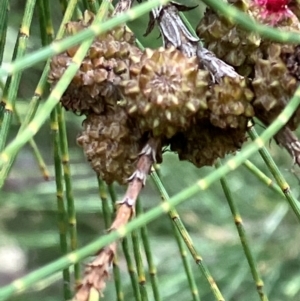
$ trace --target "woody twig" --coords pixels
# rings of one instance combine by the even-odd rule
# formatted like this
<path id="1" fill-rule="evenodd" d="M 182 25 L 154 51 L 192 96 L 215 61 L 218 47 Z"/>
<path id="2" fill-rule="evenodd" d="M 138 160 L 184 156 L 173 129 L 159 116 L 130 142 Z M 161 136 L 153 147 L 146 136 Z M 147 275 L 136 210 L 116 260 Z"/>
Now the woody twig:
<path id="1" fill-rule="evenodd" d="M 161 147 L 160 140 L 150 138 L 148 142 L 142 150 L 137 163 L 136 169 L 132 175 L 128 180 L 129 184 L 125 195 L 117 204 L 116 216 L 109 230 L 110 231 L 115 231 L 126 225 L 134 214 L 136 201 L 142 189 L 145 185 L 147 176 L 150 172 L 152 164 L 156 161 L 156 155 Z M 89 264 L 87 266 L 85 270 L 85 274 L 81 284 L 78 288 L 74 300 L 81 301 L 88 301 L 92 292 L 99 294 L 101 294 L 106 286 L 106 282 L 109 276 L 109 268 L 117 251 L 117 242 L 113 242 L 113 243 L 100 250 L 93 261 Z"/>
<path id="2" fill-rule="evenodd" d="M 226 76 L 234 78 L 237 77 L 241 77 L 234 69 L 234 68 L 216 57 L 212 52 L 205 48 L 199 43 L 199 39 L 194 37 L 185 26 L 179 14 L 180 11 L 186 11 L 196 8 L 194 7 L 188 7 L 172 1 L 165 5 L 152 10 L 149 23 L 148 28 L 145 34 L 146 35 L 152 31 L 155 23 L 157 23 L 159 27 L 165 48 L 173 46 L 189 57 L 197 56 L 199 60 L 199 66 L 209 71 L 212 76 L 214 82 L 220 82 L 223 77 Z"/>

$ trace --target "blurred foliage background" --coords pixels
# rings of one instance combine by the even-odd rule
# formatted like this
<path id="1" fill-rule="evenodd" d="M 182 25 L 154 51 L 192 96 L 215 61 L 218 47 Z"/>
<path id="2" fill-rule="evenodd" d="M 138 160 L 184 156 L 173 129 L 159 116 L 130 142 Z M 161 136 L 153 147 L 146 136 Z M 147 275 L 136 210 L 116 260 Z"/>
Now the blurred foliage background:
<path id="1" fill-rule="evenodd" d="M 24 147 L 19 154 L 1 195 L 0 210 L 0 285 L 4 285 L 17 278 L 60 257 L 59 236 L 57 224 L 56 193 L 53 162 L 53 150 L 49 123 L 46 123 L 35 138 L 50 171 L 49 181 L 44 180 L 29 146 Z M 262 277 L 270 300 L 275 301 L 289 300 L 294 301 L 300 300 L 300 237 L 299 224 L 284 198 L 280 197 L 251 174 L 243 165 L 242 166 L 227 176 L 234 197 L 237 203 Z M 177 209 L 197 248 L 218 284 L 226 300 L 259 300 L 225 196 L 219 183 L 215 183 L 210 189 L 184 202 Z M 97 179 L 86 160 L 82 151 L 76 144 L 76 136 L 80 131 L 83 118 L 68 112 L 66 114 L 73 186 L 77 216 L 78 238 L 78 246 L 82 247 L 105 232 L 101 203 L 98 192 Z M 147 226 L 155 262 L 157 266 L 160 289 L 163 300 L 192 300 L 191 294 L 168 216 L 164 216 Z M 187 162 L 179 162 L 176 155 L 166 152 L 160 170 L 165 187 L 171 196 L 190 185 L 213 170 L 213 168 L 197 169 Z M 43 281 L 37 283 L 30 290 L 11 298 L 12 301 L 42 300 L 46 301 L 63 300 L 62 274 L 58 273 Z M 299 200 L 299 169 L 292 167 L 292 162 L 287 153 L 272 142 L 269 149 L 276 163 L 291 186 L 295 195 Z M 28 101 L 31 97 L 43 68 L 42 63 L 24 71 L 18 95 L 17 108 L 22 115 L 26 113 Z M 5 52 L 5 60 L 10 62 L 25 4 L 25 0 L 10 0 L 9 24 Z M 158 31 L 152 32 L 150 36 L 142 37 L 147 25 L 147 18 L 143 17 L 129 24 L 143 45 L 154 48 L 161 44 Z M 160 196 L 149 178 L 146 188 L 142 191 L 141 202 L 145 211 L 160 203 Z M 194 271 L 201 300 L 215 300 L 211 293 L 208 285 L 191 257 L 188 256 Z M 132 290 L 123 253 L 119 248 L 119 257 L 125 300 L 133 300 Z M 38 16 L 35 14 L 30 34 L 28 53 L 40 48 Z M 56 30 L 62 17 L 58 0 L 53 0 L 52 15 Z M 186 14 L 191 23 L 195 26 L 203 12 L 203 6 L 199 6 Z M 113 279 L 107 283 L 104 300 L 116 300 Z M 250 159 L 254 164 L 272 178 L 258 153 Z M 10 139 L 16 135 L 19 125 L 15 119 L 10 134 Z M 115 187 L 119 197 L 125 192 L 123 187 Z M 180 2 L 193 5 L 200 4 L 197 0 Z M 150 284 L 147 278 L 146 286 L 152 301 Z M 258 132 L 263 129 L 258 125 Z"/>

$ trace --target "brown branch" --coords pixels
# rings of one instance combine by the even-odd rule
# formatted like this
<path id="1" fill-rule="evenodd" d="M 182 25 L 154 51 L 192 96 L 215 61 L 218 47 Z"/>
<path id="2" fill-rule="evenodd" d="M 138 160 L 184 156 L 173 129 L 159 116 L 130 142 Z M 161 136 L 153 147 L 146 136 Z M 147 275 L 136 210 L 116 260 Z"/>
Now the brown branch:
<path id="1" fill-rule="evenodd" d="M 114 16 L 118 14 L 126 11 L 130 9 L 132 5 L 133 1 L 134 0 L 119 0 L 119 1 L 115 7 L 115 8 L 112 15 Z"/>
<path id="2" fill-rule="evenodd" d="M 85 273 L 82 283 L 78 286 L 76 294 L 73 299 L 77 301 L 88 301 L 92 292 L 93 291 L 101 295 L 103 290 L 104 290 L 106 285 L 106 281 L 109 276 L 109 268 L 116 252 L 117 247 L 117 243 L 115 242 L 108 246 L 100 250 L 100 251 L 96 257 L 91 263 L 86 266 Z"/>
<path id="3" fill-rule="evenodd" d="M 177 4 L 173 1 L 168 4 L 152 10 L 152 11 L 146 35 L 153 29 L 155 21 L 158 25 L 160 30 L 164 45 L 166 48 L 173 46 L 189 57 L 197 56 L 199 60 L 199 66 L 207 70 L 211 73 L 214 82 L 220 82 L 223 77 L 226 76 L 233 78 L 239 77 L 242 78 L 234 69 L 234 68 L 216 57 L 212 52 L 200 45 L 199 39 L 194 37 L 188 30 L 182 20 L 179 14 L 179 11 L 185 11 L 195 8 Z"/>
<path id="4" fill-rule="evenodd" d="M 242 78 L 240 79 L 244 78 L 236 72 L 234 68 L 215 56 L 215 54 L 207 49 L 199 45 L 198 44 L 197 51 L 197 58 L 198 56 L 200 67 L 201 65 L 205 68 L 204 69 L 208 70 L 213 77 L 213 81 L 218 83 L 221 81 L 223 77 L 227 76 L 233 78 Z"/>
<path id="5" fill-rule="evenodd" d="M 115 218 L 109 230 L 110 231 L 115 231 L 126 225 L 134 214 L 136 201 L 142 189 L 145 185 L 147 176 L 150 172 L 152 165 L 155 161 L 157 152 L 160 150 L 161 146 L 160 140 L 154 139 L 151 138 L 142 150 L 138 160 L 136 170 L 128 180 L 128 187 L 124 197 L 117 203 L 118 205 Z M 94 260 L 89 264 L 87 266 L 85 270 L 85 274 L 81 284 L 78 287 L 76 294 L 73 299 L 77 301 L 88 301 L 92 292 L 101 295 L 106 285 L 106 282 L 109 276 L 109 268 L 111 265 L 117 249 L 117 242 L 114 242 L 109 245 L 101 249 Z"/>

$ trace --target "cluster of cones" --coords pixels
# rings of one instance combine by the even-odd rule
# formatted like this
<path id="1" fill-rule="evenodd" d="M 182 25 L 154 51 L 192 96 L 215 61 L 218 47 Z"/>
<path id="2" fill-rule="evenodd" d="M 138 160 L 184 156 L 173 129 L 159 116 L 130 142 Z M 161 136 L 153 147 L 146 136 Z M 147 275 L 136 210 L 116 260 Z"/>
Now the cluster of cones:
<path id="1" fill-rule="evenodd" d="M 168 5 L 152 10 L 148 32 L 157 21 L 164 43 L 164 48 L 140 50 L 135 43 L 134 35 L 124 26 L 120 26 L 95 38 L 78 71 L 61 99 L 61 103 L 67 110 L 86 115 L 83 132 L 78 136 L 78 143 L 83 149 L 92 167 L 103 181 L 109 184 L 115 181 L 121 184 L 129 183 L 133 187 L 142 188 L 152 163 L 162 160 L 161 151 L 167 147 L 178 154 L 180 160 L 188 160 L 198 167 L 214 165 L 215 160 L 240 149 L 247 138 L 247 124 L 254 116 L 266 125 L 272 123 L 288 103 L 297 88 L 300 77 L 300 46 L 279 44 L 262 38 L 255 33 L 248 33 L 235 24 L 208 8 L 197 27 L 197 36 L 204 41 L 206 48 L 199 46 L 198 41 L 187 31 L 177 11 L 190 9 L 171 1 Z M 267 0 L 230 0 L 229 2 L 255 20 L 288 31 L 300 32 L 300 22 L 286 4 L 270 8 Z M 292 132 L 298 127 L 300 120 L 300 109 L 298 109 L 286 126 L 275 138 L 277 142 L 286 148 L 296 163 L 300 164 L 300 144 L 297 138 Z M 52 59 L 49 80 L 54 87 L 70 63 L 77 49 L 75 46 Z M 94 18 L 91 13 L 86 12 L 82 21 L 67 23 L 67 33 L 72 34 L 84 29 L 90 25 Z M 139 191 L 132 198 L 132 193 L 127 194 L 121 203 L 129 207 L 133 205 Z M 103 282 L 100 281 L 99 290 L 103 289 Z M 128 211 L 128 220 L 133 212 Z M 116 229 L 116 220 L 111 229 Z"/>
<path id="2" fill-rule="evenodd" d="M 135 168 L 135 164 L 144 145 L 151 136 L 160 140 L 160 149 L 155 151 L 159 157 L 162 147 L 170 145 L 171 150 L 177 152 L 181 160 L 189 160 L 198 167 L 214 164 L 215 160 L 239 149 L 246 140 L 247 120 L 255 116 L 267 125 L 273 121 L 286 105 L 295 92 L 300 76 L 300 69 L 298 65 L 300 58 L 300 46 L 278 44 L 261 38 L 255 33 L 248 33 L 208 8 L 197 28 L 198 36 L 205 41 L 207 49 L 236 70 L 241 76 L 224 75 L 218 82 L 197 56 L 189 57 L 174 45 L 157 49 L 147 49 L 142 51 L 136 46 L 133 33 L 121 26 L 99 36 L 95 39 L 71 84 L 60 101 L 65 108 L 79 114 L 85 114 L 88 118 L 83 122 L 84 130 L 78 140 L 93 168 L 101 178 L 109 184 L 115 181 L 124 185 Z M 54 86 L 68 66 L 76 51 L 75 47 L 53 58 L 49 80 Z M 254 1 L 231 0 L 235 6 L 256 20 L 263 21 L 263 7 Z M 300 32 L 300 25 L 297 17 L 291 12 L 278 19 L 273 25 L 280 29 Z M 93 14 L 86 12 L 83 20 L 68 23 L 67 28 L 69 34 L 75 33 L 88 27 L 93 19 Z M 287 124 L 287 130 L 295 130 L 299 123 L 300 109 Z M 175 2 L 168 5 L 176 8 Z M 265 22 L 270 23 L 270 15 Z M 282 140 L 278 139 L 279 143 L 284 144 Z"/>

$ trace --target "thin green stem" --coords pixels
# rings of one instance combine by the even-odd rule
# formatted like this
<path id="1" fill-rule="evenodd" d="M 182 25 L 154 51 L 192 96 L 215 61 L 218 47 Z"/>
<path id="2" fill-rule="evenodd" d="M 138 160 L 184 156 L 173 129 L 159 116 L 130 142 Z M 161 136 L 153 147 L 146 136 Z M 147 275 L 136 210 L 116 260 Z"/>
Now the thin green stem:
<path id="1" fill-rule="evenodd" d="M 39 149 L 34 140 L 35 139 L 30 139 L 29 142 L 30 146 L 32 149 L 40 170 L 45 181 L 49 180 L 49 172 L 47 166 Z M 19 123 L 21 124 L 21 118 L 17 110 L 15 110 L 15 115 Z"/>
<path id="2" fill-rule="evenodd" d="M 273 191 L 282 196 L 284 196 L 284 194 L 281 189 L 272 179 L 267 176 L 250 161 L 248 160 L 246 160 L 243 164 L 247 169 L 249 171 L 254 175 L 262 182 L 268 187 L 272 189 Z"/>
<path id="3" fill-rule="evenodd" d="M 3 96 L 1 101 L 4 106 L 3 119 L 1 124 L 0 133 L 0 151 L 2 151 L 6 143 L 7 138 L 12 118 L 14 107 L 18 89 L 20 82 L 21 77 L 21 73 L 17 73 L 12 76 L 8 78 L 4 89 Z M 36 0 L 27 0 L 23 17 L 20 28 L 16 45 L 14 50 L 13 59 L 18 59 L 24 56 L 27 46 L 32 18 L 34 10 Z"/>
<path id="4" fill-rule="evenodd" d="M 214 279 L 206 266 L 203 262 L 201 255 L 197 251 L 189 234 L 181 220 L 179 215 L 177 211 L 173 208 L 168 211 L 170 217 L 177 229 L 181 237 L 196 263 L 199 267 L 201 272 L 208 282 L 210 286 L 211 290 L 214 295 L 216 300 L 221 301 L 225 300 L 220 291 Z M 161 195 L 163 202 L 169 202 L 170 198 L 161 180 L 156 172 L 152 172 L 151 176 L 155 184 Z M 192 296 L 198 296 L 198 290 L 195 291 L 195 285 L 191 286 Z M 184 256 L 184 250 L 182 254 Z M 191 277 L 191 275 L 188 276 Z"/>
<path id="5" fill-rule="evenodd" d="M 128 272 L 130 276 L 132 289 L 133 289 L 133 293 L 136 301 L 142 301 L 140 292 L 139 287 L 137 274 L 132 260 L 130 255 L 132 251 L 131 250 L 129 246 L 128 238 L 124 237 L 123 241 L 122 242 L 122 247 L 126 261 L 127 265 Z"/>
<path id="6" fill-rule="evenodd" d="M 187 257 L 187 253 L 186 249 L 184 245 L 184 242 L 179 231 L 173 222 L 173 220 L 171 215 L 169 212 L 169 215 L 173 231 L 176 241 L 182 260 L 185 272 L 187 276 L 188 281 L 192 295 L 193 301 L 200 301 L 200 298 L 195 279 L 190 262 Z M 154 166 L 155 171 L 156 172 L 152 173 L 151 177 L 155 185 L 159 184 L 160 181 L 161 183 L 161 179 L 158 165 Z M 165 201 L 165 199 L 163 195 L 162 196 L 162 200 Z M 162 182 L 159 186 L 163 186 Z"/>
<path id="7" fill-rule="evenodd" d="M 38 108 L 41 98 L 43 94 L 47 89 L 48 85 L 47 81 L 49 69 L 49 59 L 44 68 L 44 70 L 35 90 L 34 95 L 31 100 L 29 104 L 26 116 L 18 132 L 19 135 L 26 127 L 32 119 L 36 112 Z M 56 38 L 58 39 L 62 37 L 64 33 L 65 29 L 65 25 L 71 18 L 77 4 L 78 0 L 70 0 L 66 9 L 64 17 L 57 34 Z M 2 167 L 0 174 L 0 189 L 3 185 L 13 164 L 16 154 L 13 154 L 8 162 Z"/>
<path id="8" fill-rule="evenodd" d="M 132 239 L 133 248 L 133 252 L 135 260 L 137 271 L 139 285 L 140 289 L 141 299 L 142 301 L 146 301 L 148 300 L 148 296 L 145 284 L 146 282 L 146 278 L 142 259 L 141 252 L 140 239 L 137 231 L 133 231 L 131 235 Z"/>
<path id="9" fill-rule="evenodd" d="M 67 254 L 69 250 L 68 251 L 67 236 L 67 214 L 65 208 L 64 202 L 63 181 L 61 161 L 61 156 L 59 147 L 60 147 L 59 139 L 58 126 L 57 114 L 55 110 L 50 114 L 52 136 L 53 136 L 54 159 L 55 177 L 56 185 L 57 205 L 58 219 L 58 223 L 60 242 L 60 247 L 63 254 Z M 70 279 L 70 275 L 69 268 L 67 267 L 63 269 L 63 275 L 64 283 L 63 281 L 64 299 L 68 301 L 71 297 Z"/>
<path id="10" fill-rule="evenodd" d="M 255 243 L 255 251 L 257 256 L 265 249 L 267 242 L 271 237 L 277 230 L 282 221 L 288 212 L 288 205 L 284 203 L 280 203 L 282 204 L 277 205 L 275 209 L 270 213 L 263 226 L 264 232 L 260 237 L 256 238 Z M 234 292 L 236 292 L 241 286 L 244 280 L 246 280 L 248 276 L 247 270 L 243 265 L 239 265 L 236 272 L 233 273 L 235 276 L 231 278 L 231 281 L 223 289 L 224 294 L 227 296 L 228 300 L 232 300 Z M 268 287 L 270 287 L 270 280 L 268 280 Z M 266 288 L 267 292 L 271 289 Z"/>
<path id="11" fill-rule="evenodd" d="M 46 33 L 46 26 L 47 28 L 46 21 L 47 23 L 46 19 L 45 10 L 44 1 L 42 0 L 37 0 L 37 4 L 39 15 L 40 30 L 41 36 L 42 45 L 44 46 L 49 44 L 50 41 L 48 41 Z"/>
<path id="12" fill-rule="evenodd" d="M 154 263 L 154 262 L 150 245 L 148 231 L 147 232 L 147 227 L 142 227 L 141 230 L 141 235 L 144 247 L 146 258 L 148 263 L 150 278 L 154 299 L 156 301 L 161 301 L 157 276 L 157 269 Z M 141 202 L 138 198 L 136 206 L 136 210 L 137 216 L 138 216 L 143 213 L 142 206 L 141 207 Z"/>
<path id="13" fill-rule="evenodd" d="M 259 152 L 264 161 L 284 194 L 289 204 L 299 221 L 300 221 L 300 210 L 297 199 L 294 196 L 287 181 L 284 178 L 267 149 L 264 146 L 260 148 Z M 254 141 L 260 138 L 259 137 L 253 126 L 251 126 L 248 131 L 249 135 L 253 141 Z"/>
<path id="14" fill-rule="evenodd" d="M 9 0 L 3 0 L 1 1 L 0 2 L 0 63 L 2 62 L 3 58 L 4 50 L 6 41 L 7 29 L 7 25 L 9 9 Z"/>
<path id="15" fill-rule="evenodd" d="M 112 214 L 111 209 L 109 206 L 106 188 L 106 186 L 102 180 L 98 177 L 97 176 L 99 190 L 99 194 L 102 204 L 102 209 L 104 218 L 105 226 L 107 229 L 110 227 L 112 219 L 111 216 Z M 120 269 L 119 267 L 117 253 L 114 257 L 113 262 L 113 270 L 115 287 L 117 299 L 119 301 L 123 301 L 124 299 L 124 295 L 122 289 L 122 285 Z M 113 191 L 113 188 L 111 184 L 111 188 Z"/>
<path id="16" fill-rule="evenodd" d="M 44 2 L 44 13 L 46 18 L 45 20 L 45 24 L 46 28 L 45 29 L 47 45 L 51 43 L 53 41 L 54 37 L 54 30 L 51 17 L 50 10 L 50 2 L 53 2 L 50 0 L 43 0 Z"/>
<path id="17" fill-rule="evenodd" d="M 232 214 L 233 219 L 237 229 L 242 246 L 247 260 L 251 271 L 252 276 L 255 282 L 257 291 L 261 300 L 262 301 L 268 301 L 268 298 L 264 291 L 264 285 L 262 280 L 256 267 L 256 263 L 250 247 L 246 233 L 243 224 L 242 218 L 239 212 L 231 193 L 230 188 L 226 179 L 223 176 L 220 180 L 221 184 L 229 206 Z M 216 164 L 217 168 L 222 166 L 222 165 L 219 159 Z"/>
<path id="18" fill-rule="evenodd" d="M 73 192 L 73 188 L 71 174 L 70 161 L 69 157 L 67 135 L 66 130 L 66 126 L 64 116 L 64 112 L 61 107 L 62 106 L 57 105 L 55 110 L 57 111 L 59 130 L 59 136 L 61 155 L 61 163 L 63 167 L 63 170 L 65 185 L 67 204 L 69 231 L 71 243 L 71 250 L 73 251 L 77 249 L 77 230 L 76 213 Z M 79 264 L 74 264 L 74 274 L 76 283 L 79 284 L 80 280 L 80 269 Z"/>
<path id="19" fill-rule="evenodd" d="M 69 227 L 65 226 L 69 231 L 71 240 L 71 249 L 72 251 L 76 250 L 77 244 L 76 217 L 70 172 L 68 148 L 64 116 L 60 106 L 56 106 L 55 110 L 50 114 L 55 116 L 54 122 L 55 122 L 56 129 L 54 141 L 54 146 L 55 160 L 60 162 L 56 162 L 55 168 L 59 168 L 58 172 L 61 178 L 61 167 L 63 167 L 63 172 L 66 192 L 67 206 L 67 217 L 64 209 L 64 205 L 62 202 L 65 223 L 68 218 Z M 52 42 L 54 35 L 53 25 L 50 14 L 50 5 L 49 0 L 39 0 L 40 21 L 41 29 L 42 42 L 44 46 Z M 64 291 L 65 301 L 70 298 L 70 279 L 69 271 L 64 270 L 63 274 L 65 286 Z M 75 279 L 78 285 L 80 276 L 79 264 L 78 263 L 74 265 Z M 59 188 L 63 188 L 61 182 Z M 59 193 L 63 193 L 62 189 Z M 62 210 L 59 206 L 58 210 Z M 58 164 L 62 164 L 59 167 Z M 62 250 L 65 254 L 64 250 Z"/>

